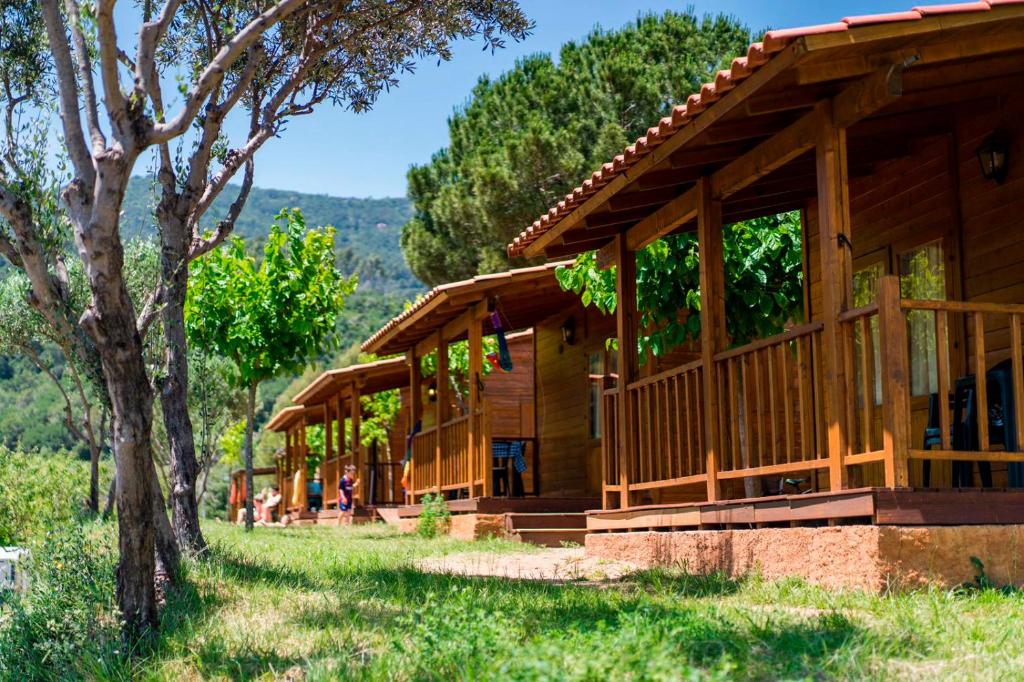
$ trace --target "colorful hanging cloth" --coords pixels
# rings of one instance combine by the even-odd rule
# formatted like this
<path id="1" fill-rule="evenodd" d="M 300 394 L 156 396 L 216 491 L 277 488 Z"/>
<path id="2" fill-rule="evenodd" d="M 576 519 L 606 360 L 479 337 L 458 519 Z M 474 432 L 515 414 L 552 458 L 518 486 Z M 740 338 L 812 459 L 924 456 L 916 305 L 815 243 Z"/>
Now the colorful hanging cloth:
<path id="1" fill-rule="evenodd" d="M 498 367 L 507 373 L 513 371 L 513 361 L 508 346 L 505 334 L 498 311 L 495 309 L 491 314 L 492 327 L 494 328 L 499 347 L 498 358 Z M 493 353 L 488 355 L 488 359 L 494 364 L 492 357 Z"/>

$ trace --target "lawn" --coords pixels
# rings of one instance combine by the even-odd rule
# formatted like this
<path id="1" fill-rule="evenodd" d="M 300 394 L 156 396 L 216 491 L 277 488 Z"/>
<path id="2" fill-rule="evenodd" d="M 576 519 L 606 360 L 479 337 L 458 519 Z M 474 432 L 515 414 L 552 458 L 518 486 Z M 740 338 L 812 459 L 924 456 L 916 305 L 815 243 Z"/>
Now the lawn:
<path id="1" fill-rule="evenodd" d="M 502 553 L 537 551 L 506 542 L 470 543 L 396 535 L 387 527 L 260 529 L 250 535 L 222 523 L 205 528 L 215 548 L 209 561 L 188 566 L 187 586 L 169 598 L 164 631 L 153 653 L 129 670 L 117 663 L 97 666 L 95 675 L 174 680 L 190 679 L 403 680 L 434 679 L 623 679 L 982 678 L 1018 677 L 1024 670 L 1024 598 L 1020 593 L 989 590 L 936 591 L 884 597 L 832 593 L 795 582 L 732 581 L 719 577 L 696 578 L 669 571 L 647 571 L 601 586 L 460 577 L 420 572 L 413 564 L 419 558 L 469 550 Z"/>

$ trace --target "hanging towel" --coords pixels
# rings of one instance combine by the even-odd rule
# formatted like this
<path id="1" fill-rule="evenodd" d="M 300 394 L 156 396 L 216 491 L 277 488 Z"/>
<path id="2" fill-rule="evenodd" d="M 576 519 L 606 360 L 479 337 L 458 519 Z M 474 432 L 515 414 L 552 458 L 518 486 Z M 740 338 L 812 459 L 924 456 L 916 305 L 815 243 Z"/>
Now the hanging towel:
<path id="1" fill-rule="evenodd" d="M 498 311 L 496 309 L 491 315 L 492 328 L 494 328 L 499 346 L 499 364 L 502 370 L 510 373 L 513 369 L 513 363 Z"/>
<path id="2" fill-rule="evenodd" d="M 302 473 L 301 469 L 295 472 L 293 482 L 293 488 L 291 506 L 300 506 L 302 502 Z"/>

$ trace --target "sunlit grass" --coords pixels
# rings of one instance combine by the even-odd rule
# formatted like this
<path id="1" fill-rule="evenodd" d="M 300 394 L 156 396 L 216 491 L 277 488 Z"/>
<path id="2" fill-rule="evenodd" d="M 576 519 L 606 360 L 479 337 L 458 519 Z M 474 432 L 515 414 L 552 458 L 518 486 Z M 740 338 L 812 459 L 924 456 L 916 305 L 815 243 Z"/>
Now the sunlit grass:
<path id="1" fill-rule="evenodd" d="M 721 576 L 693 577 L 669 570 L 645 571 L 606 587 L 428 574 L 413 567 L 418 558 L 462 551 L 519 552 L 524 548 L 509 542 L 462 543 L 448 539 L 427 540 L 397 535 L 385 527 L 264 529 L 248 535 L 233 527 L 217 524 L 205 528 L 215 547 L 208 561 L 188 565 L 185 585 L 173 595 L 164 613 L 164 630 L 153 654 L 128 668 L 124 662 L 101 662 L 95 676 L 176 680 L 199 679 L 415 680 L 424 679 L 785 679 L 828 678 L 985 679 L 1018 677 L 1024 670 L 1024 598 L 1016 592 L 935 590 L 892 596 L 831 592 L 791 581 L 770 583 L 754 578 L 736 581 Z"/>

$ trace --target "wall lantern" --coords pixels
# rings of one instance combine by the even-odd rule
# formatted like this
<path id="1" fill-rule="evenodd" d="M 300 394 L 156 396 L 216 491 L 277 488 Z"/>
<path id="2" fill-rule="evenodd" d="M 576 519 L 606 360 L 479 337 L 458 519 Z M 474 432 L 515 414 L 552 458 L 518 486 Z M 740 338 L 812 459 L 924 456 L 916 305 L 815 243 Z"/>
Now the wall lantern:
<path id="1" fill-rule="evenodd" d="M 571 346 L 575 344 L 575 336 L 576 330 L 574 317 L 570 317 L 564 321 L 561 327 L 562 339 L 565 344 Z"/>
<path id="2" fill-rule="evenodd" d="M 436 383 L 432 383 L 427 390 L 427 394 L 429 402 L 433 403 L 437 401 L 437 392 Z"/>
<path id="3" fill-rule="evenodd" d="M 1010 143 L 1009 136 L 1001 130 L 997 130 L 984 139 L 976 151 L 984 179 L 993 180 L 999 185 L 1005 180 L 1008 172 L 1008 158 Z"/>

